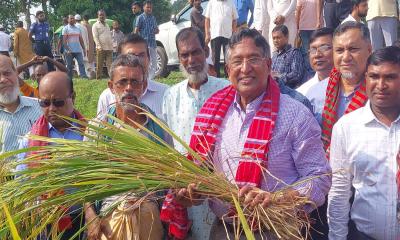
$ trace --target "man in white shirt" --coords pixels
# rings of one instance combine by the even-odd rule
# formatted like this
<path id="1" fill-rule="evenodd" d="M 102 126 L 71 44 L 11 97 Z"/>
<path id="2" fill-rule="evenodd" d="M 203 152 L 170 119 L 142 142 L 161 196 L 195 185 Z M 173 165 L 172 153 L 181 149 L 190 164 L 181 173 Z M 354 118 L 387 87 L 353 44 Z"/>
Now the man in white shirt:
<path id="1" fill-rule="evenodd" d="M 366 78 L 367 93 L 370 100 L 365 106 L 341 118 L 333 128 L 330 161 L 332 167 L 333 177 L 332 186 L 328 196 L 329 239 L 334 240 L 347 239 L 348 234 L 354 235 L 354 239 L 368 239 L 391 240 L 400 239 L 400 224 L 398 215 L 399 199 L 398 187 L 400 182 L 396 182 L 396 176 L 399 172 L 400 120 L 400 48 L 396 47 L 387 47 L 387 48 L 375 51 L 368 60 Z M 353 232 L 348 229 L 349 218 L 354 221 L 356 228 Z M 348 202 L 352 194 L 352 186 L 355 190 L 353 205 Z"/>
<path id="2" fill-rule="evenodd" d="M 230 84 L 227 80 L 217 78 L 207 75 L 208 64 L 206 62 L 209 52 L 209 48 L 205 45 L 203 33 L 197 28 L 191 27 L 183 29 L 177 34 L 176 39 L 179 61 L 180 59 L 180 69 L 187 78 L 183 81 L 169 88 L 165 93 L 163 103 L 163 117 L 167 124 L 175 134 L 183 140 L 187 144 L 189 144 L 196 116 L 206 100 L 214 93 Z M 191 234 L 190 239 L 204 240 L 209 239 L 209 233 L 211 229 L 211 224 L 206 224 L 214 221 L 214 216 L 209 209 L 207 203 L 202 204 L 204 205 L 194 207 L 189 210 L 189 218 L 193 221 L 191 229 Z M 178 142 L 174 138 L 174 145 L 177 150 L 183 153 L 186 152 L 185 148 Z"/>
<path id="3" fill-rule="evenodd" d="M 162 102 L 165 90 L 169 87 L 167 85 L 157 82 L 151 79 L 147 79 L 146 84 L 144 87 L 145 90 L 143 96 L 142 94 L 141 102 L 145 104 L 159 117 L 161 117 L 162 107 Z M 148 48 L 147 43 L 140 35 L 136 34 L 128 34 L 120 44 L 117 51 L 121 54 L 132 54 L 141 58 L 144 62 L 147 67 L 150 61 Z M 108 87 L 102 93 L 99 98 L 97 110 L 97 114 L 99 119 L 104 119 L 108 112 L 109 107 L 115 104 L 115 96 Z"/>
<path id="4" fill-rule="evenodd" d="M 316 72 L 313 78 L 312 78 L 306 82 L 298 88 L 296 90 L 308 98 L 311 103 L 313 107 L 314 113 L 316 108 L 322 108 L 324 103 L 325 98 L 321 99 L 322 101 L 318 102 L 319 98 L 318 97 L 321 93 L 316 88 L 319 82 L 324 81 L 326 82 L 323 86 L 326 90 L 327 83 L 327 80 L 331 71 L 333 68 L 333 52 L 332 48 L 333 34 L 333 29 L 329 28 L 321 28 L 313 32 L 310 38 L 310 47 L 309 54 L 310 62 L 312 69 Z"/>
<path id="5" fill-rule="evenodd" d="M 89 63 L 88 57 L 89 53 L 89 37 L 87 29 L 84 25 L 81 24 L 82 17 L 78 14 L 77 13 L 74 17 L 76 21 L 75 25 L 80 29 L 83 41 L 85 47 L 85 51 L 83 59 L 83 61 L 85 68 L 86 73 L 90 76 L 94 74 L 92 74 L 93 70 L 93 65 Z"/>
<path id="6" fill-rule="evenodd" d="M 3 31 L 5 31 L 4 26 L 0 24 L 0 54 L 4 55 L 9 56 L 9 50 L 11 46 L 11 43 L 10 36 Z"/>
<path id="7" fill-rule="evenodd" d="M 263 0 L 255 0 L 254 5 L 254 20 L 253 24 L 254 28 L 260 32 L 263 36 L 265 39 L 269 39 L 269 29 L 270 19 L 268 14 L 267 5 L 267 1 Z"/>
<path id="8" fill-rule="evenodd" d="M 205 41 L 207 46 L 211 40 L 211 45 L 213 57 L 213 61 L 216 72 L 218 77 L 220 77 L 220 58 L 221 48 L 222 46 L 225 57 L 226 53 L 228 42 L 233 32 L 236 32 L 237 23 L 238 15 L 236 7 L 232 0 L 210 0 L 207 6 L 205 13 Z"/>
<path id="9" fill-rule="evenodd" d="M 342 23 L 346 22 L 351 21 L 361 22 L 361 19 L 366 17 L 368 12 L 368 0 L 354 0 L 356 1 L 352 1 L 353 5 L 351 13 L 349 14 L 347 18 L 342 21 Z"/>

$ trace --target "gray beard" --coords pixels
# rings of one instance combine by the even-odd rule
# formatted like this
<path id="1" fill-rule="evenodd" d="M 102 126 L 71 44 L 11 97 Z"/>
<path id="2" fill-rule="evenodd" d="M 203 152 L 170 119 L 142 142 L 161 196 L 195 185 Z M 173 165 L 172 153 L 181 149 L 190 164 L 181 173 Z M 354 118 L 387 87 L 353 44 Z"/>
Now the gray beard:
<path id="1" fill-rule="evenodd" d="M 355 76 L 356 75 L 351 72 L 343 72 L 345 73 L 341 73 L 341 77 L 345 79 L 353 79 Z"/>
<path id="2" fill-rule="evenodd" d="M 206 78 L 207 80 L 208 72 L 208 64 L 206 63 L 204 63 L 204 67 L 203 67 L 202 71 L 194 73 L 189 73 L 180 63 L 180 69 L 183 74 L 188 80 L 189 83 L 194 84 L 198 84 L 203 83 Z"/>
<path id="3" fill-rule="evenodd" d="M 18 98 L 20 91 L 19 93 L 19 89 L 18 85 L 15 85 L 13 90 L 5 93 L 0 93 L 0 103 L 7 105 L 16 102 Z"/>

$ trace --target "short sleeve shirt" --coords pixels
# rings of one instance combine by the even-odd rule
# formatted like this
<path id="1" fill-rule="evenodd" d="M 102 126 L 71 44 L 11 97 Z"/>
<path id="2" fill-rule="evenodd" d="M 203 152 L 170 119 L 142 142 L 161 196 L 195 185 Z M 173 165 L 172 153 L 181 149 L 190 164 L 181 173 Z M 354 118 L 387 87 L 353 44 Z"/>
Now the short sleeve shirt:
<path id="1" fill-rule="evenodd" d="M 211 0 L 208 4 L 206 9 L 205 16 L 206 18 L 210 19 L 210 36 L 212 40 L 218 37 L 230 38 L 232 34 L 232 22 L 238 18 L 238 15 L 235 4 L 232 0 L 221 1 L 215 0 Z"/>
<path id="2" fill-rule="evenodd" d="M 46 22 L 42 23 L 38 22 L 36 22 L 32 24 L 29 31 L 30 32 L 33 34 L 35 41 L 49 41 L 49 35 L 50 25 Z"/>
<path id="3" fill-rule="evenodd" d="M 63 40 L 64 38 L 68 47 L 64 46 L 65 49 L 67 50 L 71 50 L 71 52 L 76 53 L 81 53 L 82 51 L 80 43 L 79 38 L 81 35 L 81 31 L 78 26 L 72 25 L 67 25 L 62 29 Z"/>
<path id="4" fill-rule="evenodd" d="M 142 13 L 138 18 L 136 23 L 136 27 L 139 29 L 139 33 L 147 42 L 148 46 L 152 48 L 156 48 L 155 33 L 156 28 L 157 30 L 157 24 L 156 19 L 153 15 L 149 15 L 145 13 Z"/>

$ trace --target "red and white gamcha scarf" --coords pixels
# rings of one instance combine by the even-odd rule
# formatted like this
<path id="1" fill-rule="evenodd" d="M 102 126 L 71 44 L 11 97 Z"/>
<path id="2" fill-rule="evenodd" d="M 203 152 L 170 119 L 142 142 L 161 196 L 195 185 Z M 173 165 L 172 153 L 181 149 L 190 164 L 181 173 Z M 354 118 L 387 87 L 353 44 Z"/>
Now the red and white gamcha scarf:
<path id="1" fill-rule="evenodd" d="M 263 169 L 268 166 L 268 159 L 269 143 L 272 137 L 275 124 L 279 109 L 280 91 L 278 85 L 273 79 L 269 77 L 268 82 L 268 87 L 261 104 L 250 126 L 247 138 L 245 142 L 236 174 L 235 179 L 238 186 L 253 185 L 251 186 L 260 187 Z M 237 92 L 233 86 L 229 86 L 217 92 L 206 101 L 196 118 L 190 143 L 190 147 L 206 159 L 210 159 L 215 147 L 216 137 L 227 112 L 233 102 Z M 184 239 L 190 227 L 186 209 L 175 201 L 172 194 L 168 194 L 163 205 L 160 216 L 162 221 L 169 223 L 169 235 L 179 239 Z"/>

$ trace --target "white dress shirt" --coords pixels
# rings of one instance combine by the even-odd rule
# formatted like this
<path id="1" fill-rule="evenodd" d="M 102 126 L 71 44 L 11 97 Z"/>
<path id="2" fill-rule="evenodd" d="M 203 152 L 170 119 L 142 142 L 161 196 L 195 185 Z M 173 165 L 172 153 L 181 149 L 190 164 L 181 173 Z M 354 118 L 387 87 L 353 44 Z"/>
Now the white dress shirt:
<path id="1" fill-rule="evenodd" d="M 232 34 L 232 22 L 238 18 L 237 8 L 232 0 L 221 1 L 215 0 L 211 0 L 208 4 L 205 13 L 205 17 L 210 19 L 210 34 L 211 40 L 219 37 L 230 38 Z"/>
<path id="2" fill-rule="evenodd" d="M 0 51 L 4 52 L 8 52 L 11 46 L 11 42 L 10 37 L 9 35 L 2 31 L 0 31 Z"/>
<path id="3" fill-rule="evenodd" d="M 162 113 L 162 102 L 164 93 L 168 87 L 167 85 L 151 80 L 148 80 L 148 86 L 143 95 L 140 101 L 149 107 L 157 116 L 157 117 L 161 117 Z M 103 121 L 108 113 L 109 107 L 116 103 L 115 96 L 114 95 L 109 88 L 108 88 L 103 91 L 99 97 L 97 109 L 97 117 Z"/>
<path id="4" fill-rule="evenodd" d="M 340 23 L 342 24 L 346 22 L 351 22 L 349 21 L 358 22 L 350 13 L 347 18 L 346 18 Z"/>
<path id="5" fill-rule="evenodd" d="M 255 0 L 254 5 L 254 20 L 253 25 L 256 30 L 261 31 L 265 39 L 269 39 L 269 29 L 270 19 L 268 13 L 267 5 L 267 1 L 265 0 Z"/>
<path id="6" fill-rule="evenodd" d="M 317 73 L 315 73 L 315 75 L 313 77 L 296 89 L 296 90 L 305 96 L 309 92 L 310 88 L 319 83 L 320 81 Z"/>
<path id="7" fill-rule="evenodd" d="M 173 86 L 166 91 L 163 101 L 162 112 L 162 118 L 176 135 L 182 139 L 185 143 L 189 144 L 194 123 L 196 116 L 206 100 L 214 93 L 230 84 L 230 82 L 226 80 L 208 76 L 208 81 L 202 85 L 197 93 L 193 93 L 188 86 L 188 81 L 187 79 Z M 182 153 L 187 153 L 186 149 L 174 139 L 174 145 L 177 150 Z M 197 97 L 194 95 L 197 94 Z"/>
<path id="8" fill-rule="evenodd" d="M 330 159 L 333 174 L 332 185 L 328 198 L 329 240 L 346 240 L 348 233 L 349 212 L 358 230 L 377 240 L 395 240 L 400 238 L 400 226 L 396 216 L 397 192 L 396 176 L 397 168 L 396 156 L 399 150 L 400 142 L 400 116 L 388 127 L 379 121 L 372 112 L 369 101 L 366 106 L 343 116 L 334 126 L 332 135 Z M 350 205 L 349 200 L 352 195 L 351 187 L 355 188 L 354 203 Z"/>
<path id="9" fill-rule="evenodd" d="M 321 125 L 322 121 L 322 114 L 325 102 L 327 85 L 328 87 L 329 78 L 326 78 L 325 80 L 319 81 L 308 89 L 309 90 L 304 93 L 301 92 L 310 102 L 313 108 L 313 112 L 319 124 Z M 315 75 L 314 78 L 308 81 L 307 83 L 311 81 L 315 81 Z"/>

